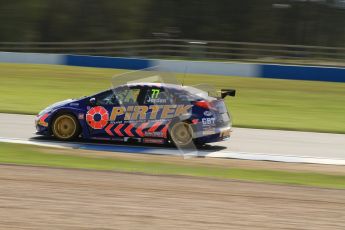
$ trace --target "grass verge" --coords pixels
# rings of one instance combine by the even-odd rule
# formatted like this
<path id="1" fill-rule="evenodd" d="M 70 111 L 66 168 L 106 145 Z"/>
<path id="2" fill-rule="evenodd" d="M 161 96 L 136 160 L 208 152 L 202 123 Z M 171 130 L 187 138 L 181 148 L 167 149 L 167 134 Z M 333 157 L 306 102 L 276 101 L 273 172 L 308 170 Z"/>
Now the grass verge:
<path id="1" fill-rule="evenodd" d="M 202 177 L 224 179 L 232 179 L 250 181 L 275 183 L 280 184 L 302 185 L 331 188 L 345 189 L 345 176 L 341 175 L 333 175 L 317 173 L 294 172 L 252 169 L 234 168 L 230 168 L 219 166 L 212 166 L 181 165 L 174 163 L 167 163 L 130 159 L 122 159 L 102 157 L 79 156 L 64 154 L 59 154 L 51 153 L 53 149 L 48 149 L 31 146 L 4 143 L 0 143 L 0 163 L 5 163 L 25 165 L 46 166 L 82 169 L 105 170 L 128 172 L 137 172 L 158 175 L 180 175 Z"/>
<path id="2" fill-rule="evenodd" d="M 177 78 L 186 85 L 207 84 L 214 86 L 218 89 L 223 88 L 236 88 L 238 93 L 235 98 L 227 98 L 226 102 L 233 115 L 235 126 L 242 127 L 313 131 L 324 132 L 345 133 L 345 83 L 339 83 L 285 80 L 252 78 L 228 76 L 219 76 L 188 74 L 189 75 L 178 74 Z M 0 112 L 35 114 L 45 107 L 57 101 L 91 94 L 110 87 L 112 76 L 123 73 L 125 71 L 111 69 L 26 64 L 2 64 L 0 66 Z"/>

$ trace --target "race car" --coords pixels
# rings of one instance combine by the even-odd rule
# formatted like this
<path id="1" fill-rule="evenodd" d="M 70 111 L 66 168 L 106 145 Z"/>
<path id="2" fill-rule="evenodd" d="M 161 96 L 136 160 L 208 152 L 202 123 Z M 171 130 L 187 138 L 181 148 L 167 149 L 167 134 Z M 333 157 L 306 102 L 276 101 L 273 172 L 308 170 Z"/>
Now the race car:
<path id="1" fill-rule="evenodd" d="M 213 97 L 207 92 L 194 87 L 171 84 L 155 83 L 132 83 L 118 86 L 93 95 L 76 99 L 70 99 L 53 104 L 40 112 L 35 119 L 37 134 L 55 137 L 60 140 L 71 140 L 79 137 L 87 139 L 112 140 L 116 141 L 161 144 L 172 143 L 179 147 L 185 147 L 193 144 L 200 145 L 207 143 L 221 141 L 230 138 L 232 124 L 230 115 L 224 102 L 224 96 L 235 96 L 235 89 L 221 90 L 219 97 Z"/>

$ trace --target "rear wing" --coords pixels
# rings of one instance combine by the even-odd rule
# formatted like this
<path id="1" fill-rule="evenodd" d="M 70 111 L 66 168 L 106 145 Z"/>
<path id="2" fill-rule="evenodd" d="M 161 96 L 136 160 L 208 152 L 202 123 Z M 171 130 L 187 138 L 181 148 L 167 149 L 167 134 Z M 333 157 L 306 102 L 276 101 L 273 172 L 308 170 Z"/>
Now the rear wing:
<path id="1" fill-rule="evenodd" d="M 234 89 L 221 89 L 221 97 L 223 100 L 226 96 L 230 96 L 234 97 L 236 94 L 236 90 Z"/>

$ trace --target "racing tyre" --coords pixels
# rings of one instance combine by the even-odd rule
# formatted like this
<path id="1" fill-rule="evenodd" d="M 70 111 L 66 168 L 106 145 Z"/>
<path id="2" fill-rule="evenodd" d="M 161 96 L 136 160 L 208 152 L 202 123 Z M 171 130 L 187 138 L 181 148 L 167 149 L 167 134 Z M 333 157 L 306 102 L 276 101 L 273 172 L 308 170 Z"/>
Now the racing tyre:
<path id="1" fill-rule="evenodd" d="M 177 122 L 170 128 L 169 133 L 171 141 L 178 147 L 188 147 L 192 145 L 193 143 L 193 130 L 190 124 L 185 122 Z"/>
<path id="2" fill-rule="evenodd" d="M 80 126 L 77 120 L 73 115 L 69 114 L 62 114 L 57 116 L 54 120 L 52 124 L 52 132 L 55 137 L 60 140 L 70 140 L 74 139 L 79 136 L 80 132 Z"/>

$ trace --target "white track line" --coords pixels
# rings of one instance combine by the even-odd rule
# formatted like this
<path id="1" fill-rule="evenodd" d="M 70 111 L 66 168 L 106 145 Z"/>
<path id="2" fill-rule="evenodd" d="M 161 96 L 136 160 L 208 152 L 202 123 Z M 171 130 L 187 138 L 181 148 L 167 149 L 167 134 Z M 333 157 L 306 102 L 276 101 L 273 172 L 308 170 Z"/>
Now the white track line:
<path id="1" fill-rule="evenodd" d="M 25 140 L 13 138 L 6 138 L 0 137 L 0 142 L 8 143 L 19 144 L 32 145 L 46 147 L 63 148 L 70 148 L 66 146 L 62 146 L 57 143 L 57 144 L 52 143 L 48 142 L 47 143 L 34 141 L 29 140 Z"/>
<path id="2" fill-rule="evenodd" d="M 325 158 L 306 156 L 285 155 L 262 153 L 235 152 L 231 151 L 216 151 L 212 152 L 208 151 L 198 151 L 197 155 L 200 156 L 214 158 L 227 158 L 248 160 L 265 161 L 271 161 L 293 163 L 305 163 L 318 164 L 341 165 L 345 165 L 345 160 L 341 159 L 337 159 Z M 88 149 L 82 147 L 87 145 L 81 143 L 68 143 L 64 144 L 45 141 L 40 141 L 28 140 L 9 138 L 4 138 L 0 137 L 0 142 L 31 145 L 47 147 L 60 148 L 67 148 Z M 180 150 L 170 149 L 163 150 L 167 153 L 162 153 L 162 149 L 153 147 L 148 151 L 143 152 L 146 154 L 158 154 L 160 155 L 164 154 L 169 155 L 181 155 Z M 101 144 L 92 144 L 96 146 L 102 146 Z M 140 148 L 139 146 L 136 147 Z"/>
<path id="3" fill-rule="evenodd" d="M 220 152 L 216 152 L 210 153 L 206 156 L 208 157 L 223 158 L 230 158 L 247 160 L 270 161 L 282 162 L 291 163 L 305 163 L 318 164 L 341 165 L 345 165 L 345 160 L 341 159 L 337 159 L 325 158 L 306 156 L 284 155 L 275 154 L 261 153 L 236 152 L 228 151 L 218 151 Z"/>

